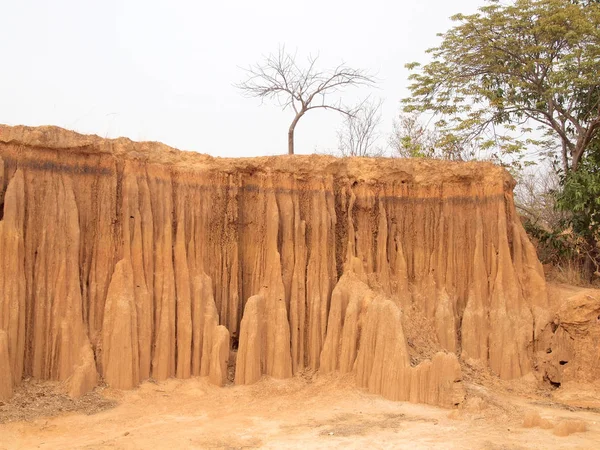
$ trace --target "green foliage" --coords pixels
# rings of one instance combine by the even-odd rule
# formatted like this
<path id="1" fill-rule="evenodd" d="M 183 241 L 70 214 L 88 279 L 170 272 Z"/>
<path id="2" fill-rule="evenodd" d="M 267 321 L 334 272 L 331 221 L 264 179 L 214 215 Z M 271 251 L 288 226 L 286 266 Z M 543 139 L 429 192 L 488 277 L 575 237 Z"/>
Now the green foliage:
<path id="1" fill-rule="evenodd" d="M 557 208 L 568 212 L 568 218 L 565 224 L 572 246 L 591 271 L 600 277 L 600 139 L 596 139 L 592 144 L 588 155 L 583 159 L 578 171 L 562 174 L 561 180 L 562 188 L 557 194 Z"/>
<path id="2" fill-rule="evenodd" d="M 532 162 L 527 160 L 528 153 L 555 162 L 561 178 L 556 186 L 542 191 L 551 200 L 543 204 L 532 194 L 520 209 L 529 211 L 526 229 L 538 243 L 546 262 L 575 263 L 588 274 L 600 272 L 600 0 L 514 0 L 510 2 L 489 0 L 477 13 L 471 15 L 457 14 L 452 19 L 456 24 L 441 36 L 440 46 L 427 50 L 431 61 L 424 65 L 414 62 L 406 65 L 411 72 L 410 97 L 404 100 L 404 111 L 409 114 L 422 114 L 435 117 L 435 148 L 450 152 L 466 148 L 475 148 L 501 163 L 510 162 L 513 173 L 523 175 L 521 169 Z M 412 139 L 404 147 L 414 147 Z M 553 220 L 539 220 L 542 216 Z"/>
<path id="3" fill-rule="evenodd" d="M 584 158 L 578 171 L 569 173 L 565 178 L 562 191 L 558 195 L 558 205 L 561 209 L 570 211 L 574 214 L 570 220 L 571 224 L 576 232 L 580 234 L 600 241 L 600 161 L 595 157 L 591 156 Z"/>
<path id="4" fill-rule="evenodd" d="M 411 97 L 404 100 L 405 112 L 433 114 L 437 118 L 436 129 L 460 147 L 470 144 L 489 151 L 499 159 L 507 155 L 520 162 L 526 150 L 535 147 L 544 157 L 559 148 L 563 171 L 576 169 L 588 146 L 600 132 L 600 6 L 596 1 L 538 0 L 517 0 L 509 4 L 494 0 L 488 0 L 478 13 L 470 15 L 458 14 L 451 18 L 457 24 L 441 36 L 442 44 L 427 51 L 433 59 L 427 64 L 409 63 Z"/>
<path id="5" fill-rule="evenodd" d="M 419 117 L 415 114 L 400 114 L 398 118 L 393 121 L 393 130 L 388 143 L 394 153 L 402 157 L 417 158 L 436 158 L 436 143 L 437 137 L 435 133 L 429 130 L 419 122 Z"/>
<path id="6" fill-rule="evenodd" d="M 465 145 L 453 135 L 446 133 L 440 133 L 436 126 L 432 129 L 421 123 L 419 115 L 414 113 L 402 113 L 393 121 L 393 131 L 389 138 L 388 143 L 394 153 L 402 157 L 419 158 L 427 158 L 457 160 L 469 160 L 473 159 L 477 156 L 478 150 L 474 145 Z"/>
<path id="7" fill-rule="evenodd" d="M 557 265 L 566 260 L 571 260 L 577 257 L 578 254 L 572 238 L 573 234 L 559 228 L 548 230 L 530 220 L 526 220 L 524 226 L 527 233 L 537 244 L 538 257 L 543 263 L 547 263 Z"/>

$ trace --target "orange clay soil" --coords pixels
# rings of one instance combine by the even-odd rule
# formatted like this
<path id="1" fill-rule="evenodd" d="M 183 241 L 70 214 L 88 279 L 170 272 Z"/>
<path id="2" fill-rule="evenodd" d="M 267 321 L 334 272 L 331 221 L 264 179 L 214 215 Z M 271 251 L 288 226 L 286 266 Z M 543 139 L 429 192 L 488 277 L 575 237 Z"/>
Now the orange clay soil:
<path id="1" fill-rule="evenodd" d="M 468 399 L 464 371 L 474 367 L 498 383 L 528 378 L 547 388 L 585 383 L 596 390 L 599 368 L 600 299 L 596 292 L 575 292 L 566 302 L 564 294 L 549 294 L 541 265 L 516 213 L 513 201 L 514 180 L 502 169 L 491 164 L 393 159 L 338 158 L 314 155 L 227 159 L 176 150 L 162 144 L 85 136 L 55 127 L 0 127 L 0 401 L 7 402 L 25 379 L 58 381 L 61 391 L 75 400 L 101 384 L 113 389 L 133 389 L 147 380 L 200 377 L 213 385 L 265 383 L 261 378 L 288 379 L 307 373 L 347 377 L 361 389 L 387 398 L 459 409 Z M 240 386 L 210 398 L 226 400 L 231 392 L 254 393 Z"/>
<path id="2" fill-rule="evenodd" d="M 198 448 L 202 449 L 283 448 L 299 449 L 314 448 L 387 449 L 393 448 L 510 450 L 525 449 L 596 449 L 600 438 L 600 409 L 582 409 L 558 403 L 548 392 L 532 394 L 529 387 L 512 381 L 496 386 L 466 382 L 467 400 L 454 411 L 428 405 L 391 401 L 355 388 L 353 377 L 328 374 L 314 378 L 298 376 L 285 380 L 263 379 L 253 385 L 216 387 L 208 382 L 208 378 L 172 379 L 157 383 L 144 382 L 134 390 L 95 389 L 95 398 L 83 395 L 84 405 L 65 405 L 65 398 L 60 404 L 65 412 L 53 417 L 32 417 L 0 424 L 0 449 L 39 448 L 53 449 L 76 448 L 95 449 Z M 41 403 L 39 398 L 30 400 L 29 412 Z"/>

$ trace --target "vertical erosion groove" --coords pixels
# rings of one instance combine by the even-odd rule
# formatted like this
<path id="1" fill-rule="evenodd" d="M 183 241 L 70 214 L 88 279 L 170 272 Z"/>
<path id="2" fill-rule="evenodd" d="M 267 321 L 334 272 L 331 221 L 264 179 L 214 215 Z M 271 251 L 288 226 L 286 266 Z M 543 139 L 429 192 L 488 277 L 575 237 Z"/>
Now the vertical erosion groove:
<path id="1" fill-rule="evenodd" d="M 0 143 L 0 362 L 3 371 L 0 396 L 7 397 L 24 376 L 66 381 L 71 395 L 78 396 L 95 386 L 99 374 L 111 387 L 130 388 L 149 378 L 205 376 L 216 385 L 226 384 L 228 368 L 235 364 L 235 384 L 251 384 L 266 375 L 284 379 L 305 370 L 355 372 L 360 386 L 389 398 L 452 406 L 464 396 L 458 357 L 486 365 L 504 380 L 525 375 L 531 370 L 531 340 L 542 332 L 547 316 L 547 299 L 542 269 L 515 213 L 508 173 L 491 165 L 382 160 L 362 166 L 360 161 L 342 160 L 331 166 L 330 156 L 228 160 L 183 153 L 156 144 L 109 141 L 52 130 L 43 145 Z M 91 140 L 84 149 L 74 144 L 85 138 Z"/>
<path id="2" fill-rule="evenodd" d="M 6 191 L 4 172 L 5 172 L 3 159 L 0 156 L 0 222 L 3 218 L 4 214 L 4 203 L 5 189 Z"/>

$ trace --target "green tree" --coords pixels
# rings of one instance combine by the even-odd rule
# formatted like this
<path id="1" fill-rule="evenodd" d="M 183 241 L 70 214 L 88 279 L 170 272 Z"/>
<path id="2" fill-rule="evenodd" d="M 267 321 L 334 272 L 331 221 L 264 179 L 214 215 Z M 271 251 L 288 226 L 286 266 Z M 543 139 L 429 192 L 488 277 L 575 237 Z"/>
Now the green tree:
<path id="1" fill-rule="evenodd" d="M 462 147 L 476 141 L 478 147 L 502 154 L 522 155 L 528 148 L 544 149 L 544 156 L 558 148 L 562 170 L 566 173 L 577 170 L 590 144 L 600 132 L 600 4 L 596 1 L 540 0 L 517 0 L 509 4 L 488 0 L 478 13 L 470 15 L 457 14 L 451 19 L 458 24 L 441 35 L 442 44 L 427 51 L 433 59 L 424 66 L 414 62 L 406 66 L 411 70 L 410 98 L 404 99 L 405 111 L 431 114 L 436 117 L 436 128 Z"/>
<path id="2" fill-rule="evenodd" d="M 443 159 L 463 161 L 475 159 L 480 155 L 474 142 L 468 143 L 463 143 L 454 136 L 447 133 L 440 133 L 435 127 L 431 128 L 422 122 L 418 114 L 414 113 L 401 113 L 394 119 L 392 132 L 388 139 L 388 145 L 392 150 L 392 154 L 409 158 L 424 158 Z"/>
<path id="3" fill-rule="evenodd" d="M 439 157 L 436 144 L 438 138 L 436 132 L 430 130 L 420 122 L 418 114 L 401 114 L 393 122 L 393 130 L 388 140 L 388 145 L 391 147 L 393 154 L 408 158 L 434 158 Z"/>
<path id="4" fill-rule="evenodd" d="M 587 155 L 583 157 L 578 170 L 562 175 L 562 189 L 557 192 L 557 205 L 560 210 L 569 212 L 567 219 L 563 225 L 566 229 L 562 236 L 570 238 L 571 247 L 582 262 L 584 274 L 591 279 L 592 273 L 600 278 L 600 137 L 596 137 L 590 145 Z"/>

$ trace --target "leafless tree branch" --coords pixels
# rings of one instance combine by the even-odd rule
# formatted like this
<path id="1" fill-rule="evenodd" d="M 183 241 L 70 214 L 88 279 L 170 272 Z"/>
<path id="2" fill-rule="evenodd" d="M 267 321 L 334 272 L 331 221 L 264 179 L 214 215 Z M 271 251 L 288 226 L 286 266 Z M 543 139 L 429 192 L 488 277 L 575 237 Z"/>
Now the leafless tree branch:
<path id="1" fill-rule="evenodd" d="M 381 122 L 381 108 L 384 101 L 380 99 L 376 100 L 366 99 L 350 111 L 343 111 L 346 115 L 342 127 L 338 132 L 338 149 L 341 154 L 346 157 L 355 156 L 364 157 L 368 156 L 373 157 L 378 157 L 383 156 L 384 150 L 382 146 L 377 145 L 377 141 L 380 136 L 378 129 Z"/>
<path id="2" fill-rule="evenodd" d="M 357 108 L 349 108 L 343 105 L 340 100 L 329 101 L 329 95 L 339 92 L 348 87 L 357 86 L 373 86 L 376 82 L 375 78 L 366 71 L 361 69 L 354 69 L 343 63 L 328 72 L 317 69 L 318 55 L 308 57 L 306 66 L 299 66 L 296 55 L 286 52 L 285 47 L 280 47 L 277 53 L 266 56 L 263 62 L 244 69 L 246 76 L 246 80 L 234 85 L 247 97 L 276 102 L 283 110 L 292 109 L 295 115 L 288 131 L 288 154 L 294 154 L 294 133 L 295 127 L 301 117 L 309 110 L 320 108 L 336 111 L 348 117 L 352 117 L 357 113 Z"/>

